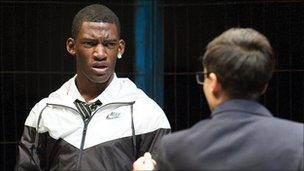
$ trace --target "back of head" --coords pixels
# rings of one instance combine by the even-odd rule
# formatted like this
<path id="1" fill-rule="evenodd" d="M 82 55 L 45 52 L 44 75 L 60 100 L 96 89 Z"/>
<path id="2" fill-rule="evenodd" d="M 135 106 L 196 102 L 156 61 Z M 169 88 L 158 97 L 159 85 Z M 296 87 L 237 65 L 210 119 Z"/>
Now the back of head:
<path id="1" fill-rule="evenodd" d="M 253 29 L 249 28 L 233 28 L 226 31 L 209 43 L 203 58 L 203 65 L 208 73 L 215 73 L 221 85 L 222 89 L 229 98 L 252 99 L 257 99 L 263 92 L 272 76 L 274 68 L 274 57 L 271 45 L 265 36 Z"/>
<path id="2" fill-rule="evenodd" d="M 103 5 L 98 4 L 94 4 L 85 7 L 78 12 L 75 16 L 73 20 L 71 32 L 73 38 L 76 38 L 80 28 L 83 22 L 99 22 L 112 23 L 116 25 L 118 32 L 119 37 L 120 35 L 120 31 L 121 31 L 119 18 L 116 15 L 112 10 L 107 7 Z"/>

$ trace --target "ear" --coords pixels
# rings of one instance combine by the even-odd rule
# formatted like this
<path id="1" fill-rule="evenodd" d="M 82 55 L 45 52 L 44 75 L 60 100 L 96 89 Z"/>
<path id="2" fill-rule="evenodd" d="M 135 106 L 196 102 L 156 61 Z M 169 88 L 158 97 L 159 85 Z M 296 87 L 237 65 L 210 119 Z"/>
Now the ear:
<path id="1" fill-rule="evenodd" d="M 122 38 L 121 40 L 120 38 L 118 48 L 118 53 L 121 55 L 123 55 L 125 48 L 125 42 Z"/>
<path id="2" fill-rule="evenodd" d="M 268 84 L 266 84 L 263 89 L 261 93 L 262 96 L 266 91 L 268 86 Z"/>
<path id="3" fill-rule="evenodd" d="M 219 94 L 221 90 L 221 86 L 216 75 L 217 74 L 211 73 L 209 74 L 210 84 L 210 88 L 212 93 L 216 96 L 218 96 L 218 94 Z"/>
<path id="4" fill-rule="evenodd" d="M 69 53 L 73 56 L 75 56 L 76 52 L 75 51 L 75 40 L 72 38 L 68 38 L 66 42 L 66 48 Z"/>

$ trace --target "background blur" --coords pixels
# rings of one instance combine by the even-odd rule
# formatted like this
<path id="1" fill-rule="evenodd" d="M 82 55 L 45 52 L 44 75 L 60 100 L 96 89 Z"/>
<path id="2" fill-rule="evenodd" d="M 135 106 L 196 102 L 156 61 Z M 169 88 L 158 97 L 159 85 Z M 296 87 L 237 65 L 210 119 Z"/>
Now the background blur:
<path id="1" fill-rule="evenodd" d="M 198 59 L 204 52 L 204 48 L 208 42 L 221 33 L 231 27 L 251 27 L 259 31 L 268 37 L 275 51 L 277 59 L 277 68 L 266 93 L 260 100 L 275 116 L 304 123 L 304 93 L 303 89 L 304 79 L 304 2 L 289 0 L 268 1 L 220 0 L 124 0 L 82 1 L 59 0 L 55 1 L 0 1 L 0 91 L 0 170 L 12 170 L 15 163 L 16 153 L 16 147 L 22 133 L 24 122 L 33 105 L 56 89 L 68 79 L 74 75 L 75 61 L 65 50 L 65 41 L 69 37 L 72 19 L 76 12 L 88 4 L 97 3 L 102 3 L 108 6 L 120 17 L 122 28 L 122 38 L 127 42 L 126 51 L 122 59 L 118 60 L 117 67 L 117 76 L 129 77 L 163 108 L 171 124 L 173 131 L 188 128 L 200 120 L 208 117 L 209 111 L 201 86 L 197 85 L 195 81 L 195 72 L 202 70 L 201 64 Z"/>

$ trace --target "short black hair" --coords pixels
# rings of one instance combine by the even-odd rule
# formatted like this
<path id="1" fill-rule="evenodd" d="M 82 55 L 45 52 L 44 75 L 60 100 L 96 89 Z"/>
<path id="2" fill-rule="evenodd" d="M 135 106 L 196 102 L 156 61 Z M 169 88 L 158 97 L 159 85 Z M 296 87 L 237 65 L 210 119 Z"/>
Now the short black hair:
<path id="1" fill-rule="evenodd" d="M 120 36 L 121 28 L 119 19 L 115 13 L 112 10 L 105 6 L 100 4 L 94 4 L 85 7 L 78 12 L 75 16 L 73 20 L 71 31 L 72 37 L 75 38 L 76 38 L 80 28 L 83 22 L 101 22 L 112 23 L 116 25 L 118 33 L 119 38 Z"/>
<path id="2" fill-rule="evenodd" d="M 203 57 L 203 65 L 207 72 L 208 73 L 215 73 L 223 90 L 229 98 L 256 99 L 262 94 L 265 87 L 271 78 L 274 70 L 274 54 L 271 46 L 266 37 L 254 29 L 248 28 L 233 28 L 226 31 L 212 41 L 207 46 L 206 51 Z"/>

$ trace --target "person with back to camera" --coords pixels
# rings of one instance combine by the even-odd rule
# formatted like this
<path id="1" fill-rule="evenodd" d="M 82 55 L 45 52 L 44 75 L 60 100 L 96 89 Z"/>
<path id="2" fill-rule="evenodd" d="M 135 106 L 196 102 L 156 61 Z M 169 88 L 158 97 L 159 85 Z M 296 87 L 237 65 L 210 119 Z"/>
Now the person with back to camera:
<path id="1" fill-rule="evenodd" d="M 21 138 L 15 170 L 131 170 L 133 161 L 148 151 L 154 155 L 162 136 L 170 132 L 170 126 L 165 114 L 160 107 L 132 82 L 126 78 L 118 78 L 115 73 L 116 59 L 121 57 L 124 52 L 125 44 L 124 40 L 120 38 L 120 23 L 118 17 L 108 8 L 102 5 L 94 4 L 81 9 L 74 18 L 72 28 L 72 37 L 68 38 L 66 45 L 67 50 L 76 60 L 76 75 L 65 83 L 57 90 L 42 100 L 34 106 L 26 120 L 23 134 Z"/>
<path id="2" fill-rule="evenodd" d="M 274 56 L 272 48 L 266 37 L 252 28 L 233 28 L 226 31 L 209 43 L 202 60 L 204 70 L 197 75 L 197 82 L 203 85 L 203 90 L 211 111 L 210 119 L 202 120 L 189 129 L 181 131 L 164 136 L 161 142 L 161 157 L 152 159 L 151 154 L 147 153 L 133 164 L 133 170 L 149 170 L 153 169 L 164 170 L 276 170 L 304 170 L 303 138 L 304 134 L 303 132 L 304 128 L 303 124 L 274 117 L 264 106 L 257 102 L 258 98 L 265 92 L 269 81 L 273 75 L 274 67 Z"/>

